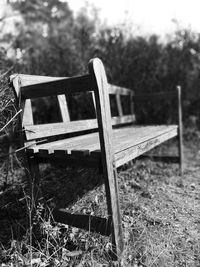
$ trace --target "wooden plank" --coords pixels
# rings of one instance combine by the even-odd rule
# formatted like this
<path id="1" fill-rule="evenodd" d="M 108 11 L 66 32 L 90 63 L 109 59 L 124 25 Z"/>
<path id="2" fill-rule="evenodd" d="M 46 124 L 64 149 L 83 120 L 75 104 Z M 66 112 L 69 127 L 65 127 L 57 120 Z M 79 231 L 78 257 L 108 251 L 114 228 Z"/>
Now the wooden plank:
<path id="1" fill-rule="evenodd" d="M 69 122 L 70 120 L 69 112 L 67 103 L 65 95 L 58 95 L 57 97 L 58 101 L 61 114 L 62 120 L 64 122 Z"/>
<path id="2" fill-rule="evenodd" d="M 73 121 L 62 123 L 51 123 L 47 124 L 31 125 L 26 125 L 25 127 L 25 131 L 26 139 L 28 140 L 32 140 L 42 138 L 59 135 L 78 132 L 89 130 L 97 129 L 97 120 L 95 119 L 91 119 L 89 120 Z M 135 121 L 135 115 L 125 115 L 127 116 L 117 117 L 112 117 L 112 125 L 127 124 Z"/>
<path id="3" fill-rule="evenodd" d="M 116 100 L 118 113 L 120 117 L 123 116 L 123 112 L 122 107 L 120 96 L 119 94 L 116 94 L 115 98 L 116 96 Z"/>
<path id="4" fill-rule="evenodd" d="M 53 212 L 53 216 L 55 221 L 60 223 L 67 224 L 71 226 L 83 229 L 92 232 L 100 233 L 102 235 L 109 236 L 111 233 L 111 221 L 108 219 L 90 215 L 75 214 L 71 214 L 67 212 L 63 209 L 55 209 Z"/>
<path id="5" fill-rule="evenodd" d="M 131 89 L 126 88 L 118 86 L 112 84 L 108 84 L 108 88 L 109 94 L 113 94 L 126 95 L 130 95 L 132 91 Z"/>
<path id="6" fill-rule="evenodd" d="M 112 221 L 112 239 L 113 249 L 118 258 L 122 254 L 123 250 L 123 241 L 122 226 L 118 195 L 117 175 L 114 160 L 113 144 L 112 143 L 113 139 L 112 132 L 111 119 L 109 99 L 108 88 L 107 80 L 104 68 L 102 62 L 98 59 L 92 59 L 89 64 L 89 71 L 92 81 L 93 89 L 94 87 L 96 105 L 97 117 L 99 128 L 99 135 L 101 146 L 101 154 L 103 170 L 103 173 L 105 181 L 106 193 L 107 198 L 108 214 Z"/>
<path id="7" fill-rule="evenodd" d="M 96 113 L 96 105 L 94 92 L 92 92 L 92 96 L 94 108 L 94 109 Z"/>
<path id="8" fill-rule="evenodd" d="M 177 126 L 173 125 L 167 126 L 163 125 L 161 126 L 137 126 L 125 127 L 113 130 L 113 140 L 114 152 L 117 153 L 130 147 L 135 146 L 152 138 L 158 137 L 170 131 L 175 131 L 177 134 Z M 88 150 L 91 152 L 100 149 L 100 143 L 98 133 L 93 133 L 70 138 L 56 141 L 47 143 L 41 144 L 36 145 L 29 148 L 34 150 L 33 152 L 37 153 L 39 150 L 48 150 L 50 154 L 55 152 L 55 150 L 61 150 L 68 151 L 68 153 L 71 153 L 71 150 Z"/>
<path id="9" fill-rule="evenodd" d="M 111 118 L 112 124 L 113 125 L 115 125 L 126 124 L 135 122 L 135 118 L 136 119 L 134 114 L 132 115 L 128 115 L 113 117 Z"/>
<path id="10" fill-rule="evenodd" d="M 97 120 L 95 119 L 92 119 L 88 120 L 74 121 L 62 123 L 54 123 L 35 125 L 29 125 L 25 127 L 25 131 L 26 137 L 27 140 L 31 140 L 46 137 L 59 135 L 83 131 L 95 129 L 97 128 Z"/>
<path id="11" fill-rule="evenodd" d="M 26 99 L 25 102 L 23 118 L 22 124 L 23 126 L 28 125 L 33 125 L 33 117 L 32 108 L 31 101 L 30 99 Z"/>
<path id="12" fill-rule="evenodd" d="M 117 167 L 121 166 L 131 160 L 141 155 L 155 147 L 164 142 L 176 136 L 177 136 L 177 129 L 175 129 L 150 139 L 148 139 L 136 145 L 120 151 L 119 152 L 115 154 L 116 165 Z"/>
<path id="13" fill-rule="evenodd" d="M 30 85 L 42 83 L 52 81 L 58 80 L 62 80 L 64 78 L 69 78 L 67 77 L 59 77 L 45 76 L 37 75 L 21 74 L 14 74 L 10 76 L 11 83 L 12 81 L 13 83 L 15 78 L 19 79 L 20 86 L 22 87 Z"/>
<path id="14" fill-rule="evenodd" d="M 178 113 L 178 139 L 179 145 L 178 143 L 179 151 L 179 156 L 180 162 L 179 160 L 180 167 L 180 171 L 181 177 L 183 174 L 183 139 L 182 135 L 183 137 L 182 122 L 182 112 L 181 95 L 181 87 L 179 86 L 177 86 L 177 97 Z"/>
<path id="15" fill-rule="evenodd" d="M 134 111 L 134 93 L 132 90 L 130 97 L 130 103 L 131 107 L 130 105 L 131 116 L 132 114 L 135 118 Z M 133 124 L 135 122 L 136 118 L 133 120 Z"/>
<path id="16" fill-rule="evenodd" d="M 29 98 L 35 98 L 48 96 L 55 95 L 66 94 L 70 94 L 78 92 L 83 92 L 92 91 L 93 89 L 91 85 L 89 74 L 84 76 L 81 76 L 69 78 L 65 78 L 57 80 L 35 84 L 29 85 L 22 87 L 21 88 L 21 93 L 22 97 L 26 99 Z"/>
<path id="17" fill-rule="evenodd" d="M 134 95 L 134 101 L 138 102 L 139 101 L 145 101 L 143 100 L 149 101 L 147 100 L 152 101 L 156 101 L 164 99 L 164 100 L 175 99 L 176 97 L 176 91 L 169 91 L 167 92 L 152 93 L 142 94 L 138 94 Z"/>

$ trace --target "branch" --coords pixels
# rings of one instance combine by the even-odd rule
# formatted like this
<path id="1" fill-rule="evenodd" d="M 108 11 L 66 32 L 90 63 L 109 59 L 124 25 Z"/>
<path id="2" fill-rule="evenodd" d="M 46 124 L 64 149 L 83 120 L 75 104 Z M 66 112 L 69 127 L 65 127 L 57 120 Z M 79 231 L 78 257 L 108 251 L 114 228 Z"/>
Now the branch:
<path id="1" fill-rule="evenodd" d="M 7 123 L 0 129 L 0 133 L 1 132 L 13 121 L 15 117 L 19 115 L 20 112 L 21 114 L 22 110 L 21 108 Z"/>
<path id="2" fill-rule="evenodd" d="M 0 155 L 0 159 L 4 158 L 11 155 L 15 154 L 23 150 L 32 146 L 34 144 L 30 144 L 26 146 L 24 146 L 12 152 L 5 154 L 1 156 Z M 35 143 L 35 145 L 39 144 L 43 142 L 47 141 L 47 139 L 42 139 L 44 140 L 41 140 Z"/>

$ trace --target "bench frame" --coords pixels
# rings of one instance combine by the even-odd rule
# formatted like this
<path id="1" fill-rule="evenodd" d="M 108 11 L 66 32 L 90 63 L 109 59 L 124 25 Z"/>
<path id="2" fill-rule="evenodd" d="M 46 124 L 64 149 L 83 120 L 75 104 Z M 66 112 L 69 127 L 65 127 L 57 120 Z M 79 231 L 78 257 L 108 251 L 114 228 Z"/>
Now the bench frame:
<path id="1" fill-rule="evenodd" d="M 87 229 L 91 229 L 102 234 L 111 235 L 113 252 L 113 257 L 118 258 L 122 255 L 123 249 L 123 239 L 122 224 L 119 201 L 118 192 L 117 173 L 113 147 L 113 138 L 112 123 L 109 99 L 107 78 L 102 62 L 97 58 L 91 60 L 89 64 L 89 74 L 84 76 L 68 78 L 60 78 L 32 76 L 15 75 L 11 75 L 11 81 L 15 94 L 19 109 L 22 109 L 20 126 L 29 125 L 29 129 L 26 134 L 31 134 L 31 127 L 33 127 L 33 118 L 31 104 L 31 98 L 53 95 L 58 95 L 58 100 L 61 107 L 61 114 L 64 122 L 69 122 L 69 116 L 66 99 L 63 94 L 70 94 L 73 92 L 81 92 L 92 91 L 97 117 L 97 123 L 91 122 L 83 126 L 92 129 L 97 127 L 99 132 L 100 145 L 101 151 L 101 158 L 99 159 L 99 153 L 94 153 L 86 158 L 86 160 L 81 160 L 82 165 L 86 167 L 96 167 L 101 170 L 104 178 L 108 212 L 108 218 L 100 220 L 89 216 L 81 215 L 77 215 L 77 219 L 74 226 Z M 80 152 L 74 153 L 74 157 L 63 157 L 62 153 L 57 152 L 57 157 L 52 156 L 51 154 L 33 153 L 28 148 L 38 142 L 33 138 L 28 140 L 24 141 L 26 146 L 25 155 L 28 161 L 28 166 L 30 177 L 30 186 L 33 192 L 33 197 L 36 203 L 40 197 L 40 184 L 39 163 L 44 162 L 63 162 L 68 165 L 73 164 L 78 164 L 76 159 L 80 157 Z M 131 90 L 131 100 L 144 98 L 162 99 L 168 97 L 177 97 L 178 117 L 178 130 L 177 135 L 179 143 L 179 158 L 181 175 L 183 171 L 182 116 L 181 105 L 181 88 L 177 86 L 177 91 L 170 93 L 149 94 L 145 96 L 135 96 Z M 63 210 L 55 209 L 53 213 L 55 221 L 68 224 L 73 221 L 69 215 Z M 116 92 L 120 91 L 126 95 L 129 89 L 113 86 L 109 90 Z M 124 121 L 129 123 L 134 121 L 133 104 L 131 102 L 131 119 L 128 115 Z M 123 115 L 121 104 L 118 97 L 116 97 L 119 115 Z M 72 124 L 70 130 L 72 133 L 77 126 Z M 25 140 L 23 135 L 20 140 Z"/>

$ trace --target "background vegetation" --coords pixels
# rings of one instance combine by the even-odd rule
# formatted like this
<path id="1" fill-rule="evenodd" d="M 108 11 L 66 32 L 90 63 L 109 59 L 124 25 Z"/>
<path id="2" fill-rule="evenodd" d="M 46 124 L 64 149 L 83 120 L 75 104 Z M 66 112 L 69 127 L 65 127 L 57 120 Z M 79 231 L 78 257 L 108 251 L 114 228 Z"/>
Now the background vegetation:
<path id="1" fill-rule="evenodd" d="M 145 92 L 175 90 L 177 85 L 181 85 L 183 92 L 184 122 L 187 122 L 190 116 L 195 116 L 196 120 L 199 120 L 200 108 L 198 104 L 200 97 L 199 85 L 200 71 L 200 35 L 191 31 L 190 29 L 182 29 L 177 23 L 177 31 L 167 37 L 165 41 L 161 43 L 158 36 L 154 35 L 147 37 L 135 36 L 132 28 L 127 25 L 123 25 L 115 27 L 110 27 L 101 24 L 96 9 L 89 6 L 81 10 L 77 16 L 75 17 L 66 2 L 62 2 L 58 0 L 40 1 L 41 0 L 25 1 L 17 0 L 19 1 L 9 1 L 10 15 L 17 14 L 17 18 L 13 20 L 13 26 L 8 27 L 6 17 L 1 25 L 0 60 L 0 67 L 2 74 L 10 67 L 14 66 L 14 71 L 21 73 L 56 76 L 68 76 L 81 74 L 87 72 L 87 66 L 89 59 L 96 56 L 102 59 L 105 65 L 109 81 L 115 84 L 129 87 L 139 94 Z M 161 109 L 158 102 L 157 107 L 151 108 L 148 105 L 140 107 L 140 120 L 151 120 L 157 118 L 158 121 L 165 119 L 168 106 L 166 106 L 164 112 L 160 112 Z M 168 119 L 172 120 L 174 113 L 173 111 L 169 114 Z"/>

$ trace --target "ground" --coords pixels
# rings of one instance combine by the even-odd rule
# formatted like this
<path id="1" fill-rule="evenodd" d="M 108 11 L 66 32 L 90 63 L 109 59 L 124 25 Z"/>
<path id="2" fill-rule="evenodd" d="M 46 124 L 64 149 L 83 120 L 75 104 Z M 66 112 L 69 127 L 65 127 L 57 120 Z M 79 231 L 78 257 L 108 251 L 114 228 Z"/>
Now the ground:
<path id="1" fill-rule="evenodd" d="M 145 267 L 184 266 L 195 267 L 200 266 L 200 174 L 200 140 L 197 135 L 193 138 L 190 133 L 184 140 L 184 173 L 182 178 L 179 174 L 179 168 L 178 164 L 155 163 L 149 160 L 140 160 L 135 162 L 130 166 L 125 166 L 118 171 L 120 198 L 124 233 L 125 247 L 124 254 L 121 259 L 121 266 Z M 26 185 L 21 177 L 21 169 L 16 167 L 13 173 L 9 174 L 8 181 L 12 181 L 12 186 L 5 187 L 1 184 L 0 213 L 0 237 L 2 244 L 0 261 L 10 267 L 12 262 L 19 266 L 35 266 L 113 266 L 109 256 L 110 240 L 97 234 L 89 233 L 75 228 L 54 224 L 39 211 L 46 209 L 46 204 L 37 208 L 38 213 L 35 219 L 40 226 L 38 238 L 39 243 L 31 247 L 30 233 L 31 229 L 27 223 L 27 207 L 29 207 L 29 200 L 25 192 Z M 47 202 L 49 207 L 59 203 L 69 211 L 106 216 L 106 209 L 104 188 L 101 177 L 95 172 L 81 169 L 77 171 L 55 167 L 43 166 L 42 171 L 43 175 L 42 184 L 45 203 Z M 177 153 L 176 142 L 171 142 L 162 148 L 163 152 Z M 2 171 L 0 180 L 6 179 Z"/>

